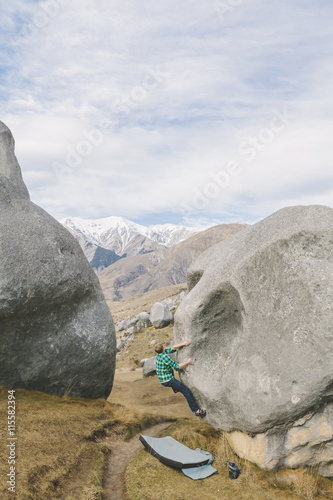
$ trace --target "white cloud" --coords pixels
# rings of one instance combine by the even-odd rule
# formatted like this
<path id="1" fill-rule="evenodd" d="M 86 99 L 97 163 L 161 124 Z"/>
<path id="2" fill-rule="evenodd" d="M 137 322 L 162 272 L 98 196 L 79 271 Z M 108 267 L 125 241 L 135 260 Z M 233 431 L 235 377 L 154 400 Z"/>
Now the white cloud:
<path id="1" fill-rule="evenodd" d="M 283 0 L 242 2 L 220 20 L 212 2 L 164 0 L 158 2 L 126 0 L 120 3 L 113 0 L 49 0 L 45 2 L 28 2 L 16 0 L 4 6 L 0 53 L 3 57 L 1 93 L 2 119 L 12 130 L 16 140 L 18 157 L 33 200 L 58 218 L 73 215 L 93 218 L 116 214 L 138 220 L 143 217 L 158 221 L 158 213 L 174 212 L 184 220 L 253 220 L 287 204 L 326 202 L 331 205 L 332 155 L 330 118 L 332 111 L 332 5 L 321 0 L 294 3 Z M 296 118 L 250 162 L 238 152 L 239 145 L 249 137 L 254 137 L 269 125 L 274 109 L 282 110 L 287 105 Z M 182 204 L 193 205 L 193 196 L 210 182 L 209 172 L 222 170 L 233 158 L 240 162 L 243 170 L 202 209 L 184 213 Z M 101 128 L 102 139 L 87 139 L 91 131 Z M 80 157 L 76 162 L 66 160 L 75 153 Z M 62 177 L 56 168 L 54 164 L 63 165 Z M 101 126 L 107 120 L 108 130 Z"/>

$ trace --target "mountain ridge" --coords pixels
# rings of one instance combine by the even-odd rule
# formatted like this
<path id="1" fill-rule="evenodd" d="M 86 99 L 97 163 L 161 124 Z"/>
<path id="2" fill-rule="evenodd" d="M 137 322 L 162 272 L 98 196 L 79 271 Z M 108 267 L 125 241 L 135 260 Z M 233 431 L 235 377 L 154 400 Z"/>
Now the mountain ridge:
<path id="1" fill-rule="evenodd" d="M 108 265 L 95 267 L 93 262 L 101 260 L 95 257 L 96 251 L 100 255 L 102 249 L 113 252 L 120 257 L 128 257 L 153 252 L 162 248 L 169 248 L 185 240 L 189 237 L 205 229 L 206 228 L 195 228 L 187 227 L 182 225 L 178 226 L 174 224 L 160 224 L 144 226 L 131 221 L 123 217 L 110 216 L 106 218 L 91 220 L 78 217 L 68 217 L 59 221 L 76 239 L 79 243 L 89 261 L 97 272 L 100 271 Z M 111 253 L 104 262 L 112 261 Z"/>
<path id="2" fill-rule="evenodd" d="M 98 276 L 105 296 L 108 301 L 123 301 L 144 293 L 167 286 L 186 282 L 187 269 L 196 258 L 206 249 L 244 229 L 249 226 L 240 224 L 226 224 L 215 226 L 196 234 L 169 248 L 161 247 L 155 251 L 146 254 L 127 257 L 116 262 L 102 271 Z"/>

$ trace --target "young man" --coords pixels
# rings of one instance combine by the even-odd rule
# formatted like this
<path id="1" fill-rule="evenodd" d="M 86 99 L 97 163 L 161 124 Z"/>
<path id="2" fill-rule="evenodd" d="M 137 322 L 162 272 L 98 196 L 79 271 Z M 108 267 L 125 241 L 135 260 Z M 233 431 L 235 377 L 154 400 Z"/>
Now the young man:
<path id="1" fill-rule="evenodd" d="M 190 341 L 188 340 L 180 344 L 176 345 L 171 348 L 165 348 L 162 343 L 155 346 L 156 358 L 156 370 L 159 380 L 163 386 L 172 388 L 176 392 L 181 392 L 186 398 L 192 412 L 197 416 L 205 417 L 206 411 L 199 408 L 198 407 L 189 389 L 181 382 L 174 377 L 173 370 L 179 371 L 189 365 L 193 365 L 195 360 L 190 359 L 186 362 L 179 364 L 170 358 L 169 354 L 173 353 L 179 348 L 190 345 Z"/>

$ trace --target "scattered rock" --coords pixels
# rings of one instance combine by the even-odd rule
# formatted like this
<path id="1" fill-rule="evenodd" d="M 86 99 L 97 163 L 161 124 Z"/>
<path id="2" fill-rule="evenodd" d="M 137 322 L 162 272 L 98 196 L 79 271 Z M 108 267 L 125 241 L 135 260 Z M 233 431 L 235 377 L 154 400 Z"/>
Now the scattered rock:
<path id="1" fill-rule="evenodd" d="M 150 319 L 149 318 L 149 314 L 146 312 L 142 312 L 132 318 L 118 322 L 117 327 L 117 332 L 129 329 L 129 328 L 133 327 L 135 332 L 140 332 L 151 325 Z"/>
<path id="2" fill-rule="evenodd" d="M 122 347 L 124 347 L 121 339 L 118 339 L 116 345 L 116 351 L 119 352 L 124 348 Z"/>
<path id="3" fill-rule="evenodd" d="M 243 456 L 273 471 L 283 465 L 295 467 L 318 464 L 320 474 L 333 477 L 332 439 L 333 427 L 332 411 L 328 404 L 333 399 L 332 344 L 333 301 L 333 209 L 320 206 L 286 208 L 208 250 L 199 257 L 188 272 L 188 294 L 176 312 L 175 338 L 177 343 L 189 338 L 192 342 L 189 347 L 179 352 L 180 363 L 189 357 L 196 358 L 195 366 L 187 368 L 182 379 L 191 389 L 199 404 L 207 409 L 207 422 L 226 431 L 242 433 L 239 448 L 232 437 L 235 448 L 244 450 Z M 300 425 L 295 423 L 318 407 L 311 424 L 307 421 Z M 297 451 L 296 442 L 300 443 L 302 453 Z M 300 439 L 306 435 L 307 444 Z"/>
<path id="4" fill-rule="evenodd" d="M 152 308 L 150 315 L 150 320 L 152 324 L 155 328 L 163 328 L 169 325 L 173 320 L 173 316 L 169 310 L 167 306 L 161 303 L 157 302 Z"/>
<path id="5" fill-rule="evenodd" d="M 116 341 L 113 321 L 96 276 L 75 239 L 65 228 L 43 210 L 30 201 L 28 192 L 23 182 L 19 165 L 14 153 L 14 140 L 9 129 L 0 122 L 0 307 L 1 322 L 0 343 L 0 384 L 9 388 L 22 388 L 60 395 L 68 393 L 74 396 L 94 398 L 109 396 L 112 387 L 115 367 Z"/>
<path id="6" fill-rule="evenodd" d="M 128 320 L 123 320 L 119 322 L 118 322 L 116 331 L 119 332 L 127 329 L 128 328 L 129 322 Z"/>
<path id="7" fill-rule="evenodd" d="M 135 339 L 134 328 L 132 327 L 125 331 L 121 338 L 121 341 L 124 342 L 130 342 L 134 340 Z"/>
<path id="8" fill-rule="evenodd" d="M 177 303 L 182 302 L 186 295 L 184 291 L 183 290 L 177 298 L 176 298 L 175 302 Z"/>
<path id="9" fill-rule="evenodd" d="M 145 360 L 145 362 L 143 366 L 143 377 L 146 377 L 151 376 L 156 374 L 156 356 L 155 356 Z"/>
<path id="10" fill-rule="evenodd" d="M 168 308 L 170 312 L 175 310 L 176 309 L 176 305 L 174 301 L 170 298 L 164 299 L 161 303 Z"/>
<path id="11" fill-rule="evenodd" d="M 141 312 L 136 316 L 137 320 L 136 323 L 136 327 L 137 331 L 142 331 L 150 326 L 151 326 L 150 316 L 149 316 L 148 312 Z"/>

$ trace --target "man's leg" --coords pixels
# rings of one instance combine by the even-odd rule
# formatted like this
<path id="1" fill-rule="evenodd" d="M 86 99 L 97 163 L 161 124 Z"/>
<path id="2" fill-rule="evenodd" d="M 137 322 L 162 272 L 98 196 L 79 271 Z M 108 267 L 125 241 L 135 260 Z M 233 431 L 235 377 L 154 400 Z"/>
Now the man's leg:
<path id="1" fill-rule="evenodd" d="M 181 382 L 178 379 L 174 378 L 170 381 L 170 387 L 171 387 L 175 390 L 182 393 L 185 397 L 189 405 L 192 412 L 196 412 L 199 409 L 189 389 Z"/>

